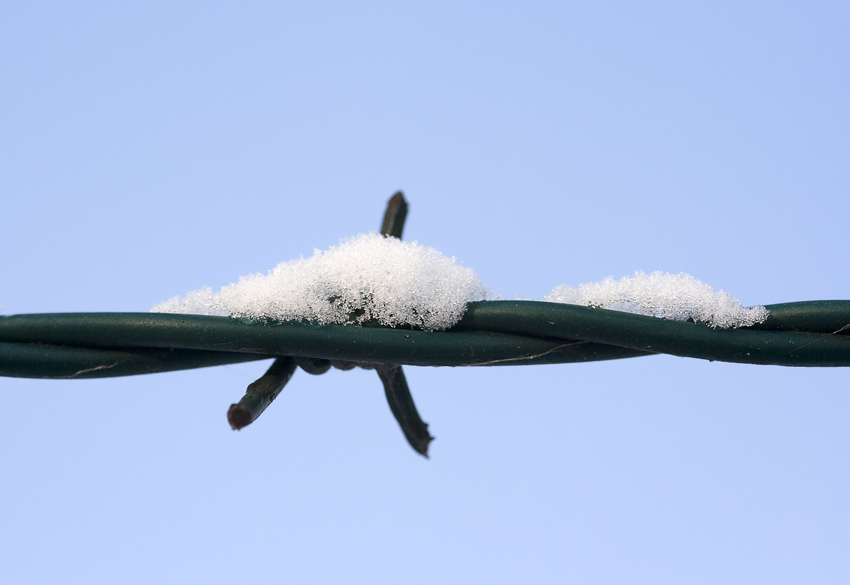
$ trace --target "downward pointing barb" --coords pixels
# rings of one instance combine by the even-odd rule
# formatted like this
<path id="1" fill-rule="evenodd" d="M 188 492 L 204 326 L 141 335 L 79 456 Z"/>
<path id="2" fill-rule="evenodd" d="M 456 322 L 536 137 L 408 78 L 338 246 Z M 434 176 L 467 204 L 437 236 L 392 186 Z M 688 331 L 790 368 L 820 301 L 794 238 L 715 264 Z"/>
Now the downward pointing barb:
<path id="1" fill-rule="evenodd" d="M 428 431 L 428 425 L 421 418 L 416 408 L 402 369 L 401 365 L 382 365 L 375 368 L 384 386 L 385 392 L 391 411 L 399 424 L 406 438 L 415 451 L 427 458 L 429 445 L 433 438 Z"/>
<path id="2" fill-rule="evenodd" d="M 292 376 L 296 368 L 295 360 L 290 357 L 277 358 L 272 365 L 264 375 L 256 381 L 248 386 L 245 394 L 239 403 L 231 405 L 227 414 L 228 420 L 233 430 L 239 430 L 255 421 L 280 393 L 283 388 Z"/>

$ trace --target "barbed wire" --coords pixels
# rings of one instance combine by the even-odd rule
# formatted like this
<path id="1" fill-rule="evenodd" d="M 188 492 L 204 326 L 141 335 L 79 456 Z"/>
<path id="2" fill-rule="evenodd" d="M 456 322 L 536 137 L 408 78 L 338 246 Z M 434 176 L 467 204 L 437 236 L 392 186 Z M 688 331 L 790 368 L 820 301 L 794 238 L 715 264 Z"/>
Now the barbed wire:
<path id="1" fill-rule="evenodd" d="M 505 366 L 570 363 L 618 359 L 660 354 L 746 364 L 821 367 L 850 367 L 850 300 L 832 300 L 767 305 L 769 316 L 760 324 L 732 329 L 713 328 L 701 323 L 676 321 L 597 308 L 537 301 L 485 301 L 469 303 L 463 319 L 448 331 L 431 331 L 363 325 L 322 325 L 306 322 L 261 322 L 214 316 L 153 313 L 65 313 L 0 316 L 0 376 L 55 379 L 81 379 L 141 375 L 275 358 L 275 363 L 227 413 L 232 428 L 240 429 L 254 421 L 280 392 L 297 367 L 315 376 L 335 367 L 343 370 L 358 367 L 376 370 L 384 386 L 391 409 L 413 449 L 426 456 L 431 437 L 416 410 L 401 366 Z M 408 206 L 399 192 L 390 200 L 381 233 L 400 238 Z"/>

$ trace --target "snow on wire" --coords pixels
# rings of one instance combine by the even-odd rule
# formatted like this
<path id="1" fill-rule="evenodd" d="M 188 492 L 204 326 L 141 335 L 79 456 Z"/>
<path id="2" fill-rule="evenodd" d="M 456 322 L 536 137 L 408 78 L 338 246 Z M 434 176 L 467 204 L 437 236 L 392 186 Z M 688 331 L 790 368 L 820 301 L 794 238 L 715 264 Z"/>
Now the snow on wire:
<path id="1" fill-rule="evenodd" d="M 281 263 L 266 274 L 251 274 L 215 292 L 208 287 L 190 293 L 182 298 L 176 297 L 155 306 L 152 312 L 205 314 L 284 322 L 306 320 L 322 324 L 362 323 L 374 320 L 385 326 L 409 325 L 430 330 L 447 329 L 461 319 L 470 300 L 485 300 L 488 295 L 474 269 L 464 267 L 432 248 L 369 232 L 344 241 L 326 251 L 315 250 L 314 256 Z"/>
<path id="2" fill-rule="evenodd" d="M 282 263 L 266 274 L 248 275 L 214 293 L 209 287 L 158 304 L 151 313 L 65 313 L 0 316 L 0 376 L 59 379 L 127 376 L 274 359 L 265 374 L 248 386 L 243 397 L 226 411 L 229 424 L 236 431 L 252 423 L 276 398 L 298 367 L 316 376 L 334 368 L 346 370 L 359 366 L 377 372 L 391 410 L 411 448 L 427 458 L 432 435 L 417 411 L 402 366 L 483 366 L 570 363 L 629 358 L 663 353 L 683 357 L 762 365 L 850 367 L 850 301 L 811 301 L 745 308 L 738 300 L 687 275 L 637 272 L 634 276 L 573 287 L 557 285 L 543 301 L 502 300 L 483 286 L 475 271 L 417 242 L 400 241 L 408 206 L 400 191 L 389 200 L 380 234 L 362 234 L 309 258 Z"/>
<path id="3" fill-rule="evenodd" d="M 155 306 L 152 312 L 217 315 L 280 322 L 305 320 L 321 324 L 353 324 L 375 321 L 384 327 L 411 326 L 428 330 L 443 330 L 452 327 L 463 317 L 468 302 L 501 298 L 484 287 L 475 271 L 427 246 L 369 232 L 347 239 L 325 251 L 316 250 L 313 256 L 281 263 L 266 274 L 251 274 L 215 292 L 208 287 L 172 298 Z M 743 307 L 738 299 L 722 291 L 717 291 L 686 273 L 674 274 L 638 272 L 633 276 L 616 281 L 612 278 L 574 288 L 568 285 L 557 285 L 543 301 L 603 308 L 681 321 L 691 320 L 722 328 L 735 328 L 763 322 L 769 316 L 766 307 Z"/>

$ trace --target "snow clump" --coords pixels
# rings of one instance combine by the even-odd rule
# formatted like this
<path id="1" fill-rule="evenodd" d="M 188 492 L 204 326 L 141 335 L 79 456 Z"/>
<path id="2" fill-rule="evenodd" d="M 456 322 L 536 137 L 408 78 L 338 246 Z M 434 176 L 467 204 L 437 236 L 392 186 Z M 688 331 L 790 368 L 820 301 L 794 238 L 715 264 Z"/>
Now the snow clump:
<path id="1" fill-rule="evenodd" d="M 407 325 L 432 330 L 446 329 L 457 323 L 466 311 L 467 301 L 484 299 L 490 296 L 475 272 L 434 249 L 415 242 L 404 242 L 396 238 L 370 233 L 347 239 L 325 251 L 315 250 L 313 257 L 281 263 L 266 274 L 250 274 L 214 293 L 208 286 L 181 297 L 174 297 L 153 307 L 151 312 L 218 315 L 264 321 L 295 321 L 306 320 L 320 324 L 341 324 L 362 323 L 373 320 L 385 326 Z"/>
<path id="2" fill-rule="evenodd" d="M 656 272 L 649 274 L 639 271 L 634 276 L 621 278 L 617 281 L 610 277 L 596 283 L 587 283 L 575 288 L 568 285 L 556 286 L 544 300 L 550 302 L 556 302 L 602 308 L 681 321 L 693 320 L 714 327 L 724 328 L 749 326 L 764 321 L 770 312 L 764 306 L 744 307 L 738 299 L 722 291 L 715 292 L 712 287 L 685 273 L 671 274 Z"/>

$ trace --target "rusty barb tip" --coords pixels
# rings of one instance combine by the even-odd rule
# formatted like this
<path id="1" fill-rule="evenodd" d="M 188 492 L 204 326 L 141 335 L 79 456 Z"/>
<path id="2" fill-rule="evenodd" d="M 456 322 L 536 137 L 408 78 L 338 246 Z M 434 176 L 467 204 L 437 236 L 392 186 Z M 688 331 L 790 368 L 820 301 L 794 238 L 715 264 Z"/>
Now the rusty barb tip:
<path id="1" fill-rule="evenodd" d="M 240 430 L 253 422 L 250 411 L 244 406 L 238 403 L 236 404 L 232 404 L 228 410 L 227 414 L 227 418 L 232 430 Z"/>

